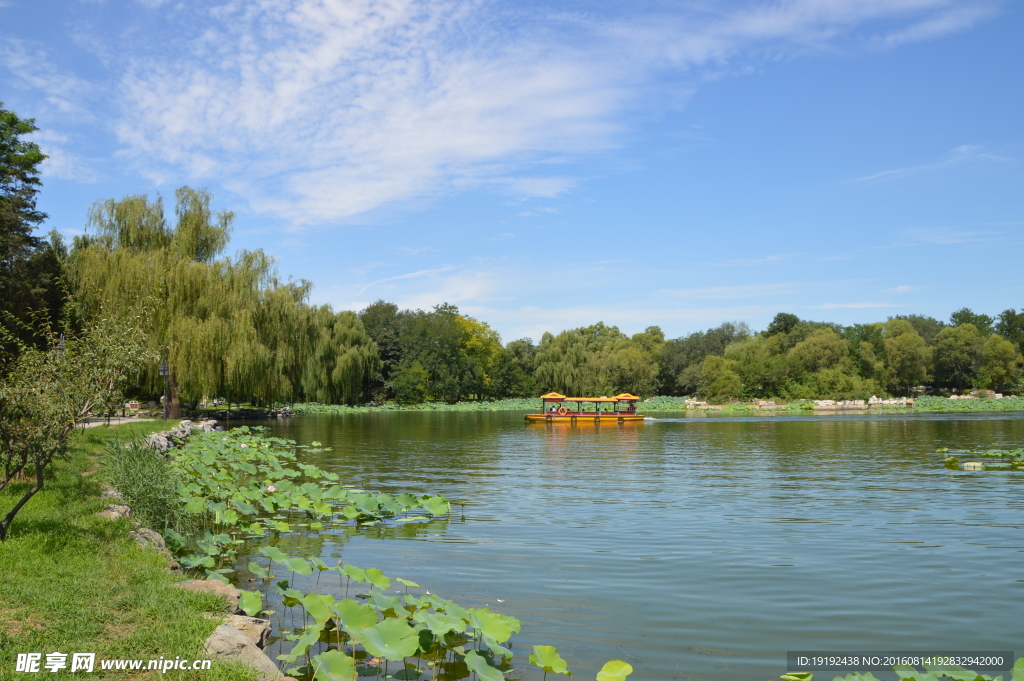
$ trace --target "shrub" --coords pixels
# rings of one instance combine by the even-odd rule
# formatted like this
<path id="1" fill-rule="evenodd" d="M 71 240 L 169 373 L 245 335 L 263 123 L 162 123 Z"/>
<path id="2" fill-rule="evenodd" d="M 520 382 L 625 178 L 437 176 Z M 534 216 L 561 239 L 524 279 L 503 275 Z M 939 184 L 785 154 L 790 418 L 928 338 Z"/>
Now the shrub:
<path id="1" fill-rule="evenodd" d="M 142 442 L 111 441 L 104 452 L 102 466 L 105 479 L 124 496 L 125 502 L 132 508 L 135 518 L 145 526 L 161 532 L 171 529 L 180 532 L 187 531 L 193 520 L 185 510 L 183 501 L 177 493 L 178 486 L 182 483 L 180 475 L 163 456 Z"/>

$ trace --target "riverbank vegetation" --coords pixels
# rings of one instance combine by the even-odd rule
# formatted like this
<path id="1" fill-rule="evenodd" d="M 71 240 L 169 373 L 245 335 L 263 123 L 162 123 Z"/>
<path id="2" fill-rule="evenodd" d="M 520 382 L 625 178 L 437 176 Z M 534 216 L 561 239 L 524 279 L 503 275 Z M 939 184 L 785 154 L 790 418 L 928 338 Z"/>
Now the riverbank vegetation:
<path id="1" fill-rule="evenodd" d="M 202 643 L 218 623 L 207 615 L 221 611 L 223 605 L 217 597 L 173 588 L 169 585 L 182 579 L 167 572 L 167 559 L 126 537 L 133 527 L 129 519 L 111 521 L 96 515 L 109 501 L 100 498 L 103 483 L 96 462 L 111 441 L 135 438 L 167 427 L 166 421 L 87 429 L 76 436 L 68 455 L 47 469 L 47 484 L 20 513 L 0 551 L 0 645 L 0 670 L 14 671 L 17 652 L 94 652 L 98 659 L 202 658 Z M 172 670 L 163 675 L 158 671 L 110 671 L 102 678 L 192 681 L 195 673 Z M 202 673 L 210 681 L 254 681 L 252 670 L 215 662 L 211 670 Z M 15 504 L 27 483 L 20 483 L 0 492 L 0 510 Z"/>

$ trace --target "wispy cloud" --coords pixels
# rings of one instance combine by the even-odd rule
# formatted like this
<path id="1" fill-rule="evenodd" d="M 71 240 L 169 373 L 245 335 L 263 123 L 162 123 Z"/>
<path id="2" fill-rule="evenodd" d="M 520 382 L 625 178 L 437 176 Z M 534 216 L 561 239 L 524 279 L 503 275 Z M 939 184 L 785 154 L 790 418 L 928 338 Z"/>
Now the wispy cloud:
<path id="1" fill-rule="evenodd" d="M 988 161 L 1005 162 L 1011 159 L 985 150 L 981 146 L 969 145 L 961 145 L 949 151 L 943 159 L 934 162 L 902 168 L 882 171 L 871 175 L 855 179 L 853 182 L 869 182 L 900 179 L 906 177 L 942 169 L 972 161 Z"/>
<path id="2" fill-rule="evenodd" d="M 656 295 L 672 296 L 678 298 L 701 299 L 734 299 L 799 293 L 801 289 L 800 285 L 792 283 L 767 283 L 765 284 L 757 284 L 707 287 L 680 289 L 668 289 L 658 291 Z"/>
<path id="3" fill-rule="evenodd" d="M 883 292 L 894 293 L 906 293 L 918 291 L 923 289 L 926 287 L 918 286 L 906 285 L 903 285 L 888 289 Z"/>
<path id="4" fill-rule="evenodd" d="M 721 263 L 716 263 L 717 266 L 732 266 L 758 264 L 765 264 L 779 262 L 806 255 L 806 253 L 788 253 L 786 254 L 776 254 L 750 259 L 734 259 Z"/>
<path id="5" fill-rule="evenodd" d="M 432 246 L 412 247 L 403 246 L 398 249 L 411 255 L 430 255 L 440 253 L 439 249 Z"/>
<path id="6" fill-rule="evenodd" d="M 40 166 L 41 173 L 45 177 L 51 177 L 75 181 L 88 184 L 98 182 L 101 178 L 89 159 L 85 159 L 68 150 L 70 139 L 68 135 L 52 130 L 41 129 L 32 134 L 33 141 L 37 143 L 47 157 Z"/>
<path id="7" fill-rule="evenodd" d="M 911 240 L 898 245 L 952 245 L 984 241 L 990 241 L 1001 235 L 1000 231 L 982 230 L 956 230 L 945 228 L 935 228 L 931 229 L 920 228 L 908 230 L 902 232 Z"/>
<path id="8" fill-rule="evenodd" d="M 432 275 L 447 271 L 454 269 L 454 266 L 445 266 L 440 268 L 421 270 L 413 272 L 380 279 L 365 285 L 356 293 L 357 296 L 361 295 L 370 288 L 389 282 L 411 279 Z"/>
<path id="9" fill-rule="evenodd" d="M 999 13 L 996 6 L 982 3 L 977 5 L 956 7 L 938 13 L 901 30 L 891 32 L 876 38 L 878 43 L 887 47 L 893 47 L 909 43 L 915 43 L 935 39 L 949 34 L 963 31 L 971 28 L 982 21 L 989 19 Z"/>
<path id="10" fill-rule="evenodd" d="M 48 49 L 40 43 L 22 39 L 6 38 L 0 40 L 0 65 L 12 75 L 12 82 L 16 87 L 34 91 L 42 95 L 42 102 L 48 111 L 56 116 L 73 114 L 90 121 L 94 119 L 87 104 L 96 88 L 85 79 L 55 64 Z"/>
<path id="11" fill-rule="evenodd" d="M 256 213 L 279 217 L 294 225 L 340 222 L 389 204 L 486 187 L 521 200 L 562 196 L 586 179 L 568 173 L 552 174 L 553 166 L 622 144 L 633 111 L 676 106 L 650 84 L 670 70 L 690 80 L 677 89 L 689 93 L 711 74 L 747 70 L 764 58 L 851 45 L 871 49 L 930 39 L 969 27 L 991 16 L 998 5 L 956 0 L 792 0 L 768 3 L 746 0 L 728 6 L 684 3 L 622 13 L 594 7 L 579 13 L 520 8 L 508 11 L 486 0 L 278 0 L 163 3 L 157 0 L 139 0 L 141 22 L 159 22 L 161 32 L 127 50 L 119 49 L 134 27 L 120 26 L 89 35 L 87 48 L 103 62 L 111 79 L 92 83 L 69 68 L 58 68 L 41 45 L 12 39 L 0 45 L 0 59 L 18 86 L 42 92 L 52 109 L 89 116 L 97 92 L 116 92 L 120 108 L 111 117 L 124 157 L 152 182 L 218 182 L 243 198 Z M 915 171 L 911 168 L 877 173 L 860 181 L 877 180 Z M 980 159 L 984 154 L 974 149 L 960 154 Z"/>
<path id="12" fill-rule="evenodd" d="M 852 309 L 875 308 L 881 308 L 900 307 L 901 304 L 882 302 L 853 302 L 851 303 L 829 303 L 818 305 L 803 306 L 807 309 Z"/>

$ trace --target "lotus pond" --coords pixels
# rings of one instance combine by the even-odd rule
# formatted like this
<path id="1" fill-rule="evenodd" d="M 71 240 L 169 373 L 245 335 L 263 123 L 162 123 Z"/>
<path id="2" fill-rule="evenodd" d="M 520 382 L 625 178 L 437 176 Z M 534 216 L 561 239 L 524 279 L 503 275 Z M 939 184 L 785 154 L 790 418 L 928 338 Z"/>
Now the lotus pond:
<path id="1" fill-rule="evenodd" d="M 517 679 L 541 679 L 544 673 L 526 662 L 534 645 L 553 644 L 578 678 L 592 678 L 607 660 L 620 659 L 633 666 L 633 679 L 767 680 L 784 673 L 786 650 L 1013 650 L 1024 654 L 1024 471 L 953 471 L 937 449 L 1016 450 L 1024 441 L 1024 417 L 1019 413 L 931 415 L 926 414 L 664 418 L 635 425 L 573 427 L 524 425 L 521 412 L 386 412 L 315 416 L 267 422 L 271 435 L 317 446 L 298 451 L 300 459 L 360 488 L 394 495 L 442 495 L 451 502 L 452 513 L 406 523 L 387 519 L 369 526 L 295 526 L 246 545 L 238 560 L 240 587 L 254 589 L 263 581 L 244 565 L 270 565 L 265 549 L 315 559 L 326 567 L 339 563 L 378 568 L 392 578 L 389 591 L 423 598 L 428 592 L 468 608 L 484 608 L 519 619 L 523 628 L 511 641 Z M 349 587 L 350 577 L 314 570 L 310 575 L 284 574 L 304 594 L 329 578 L 336 592 Z M 287 611 L 269 590 L 265 607 Z"/>

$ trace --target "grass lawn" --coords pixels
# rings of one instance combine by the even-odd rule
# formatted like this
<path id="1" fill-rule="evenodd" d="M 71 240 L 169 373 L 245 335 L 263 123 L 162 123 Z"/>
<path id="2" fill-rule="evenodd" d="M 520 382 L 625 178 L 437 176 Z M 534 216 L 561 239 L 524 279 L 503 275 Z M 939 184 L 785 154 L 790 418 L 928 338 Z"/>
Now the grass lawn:
<path id="1" fill-rule="evenodd" d="M 100 659 L 202 658 L 202 643 L 217 625 L 203 613 L 221 612 L 221 604 L 216 597 L 173 589 L 170 585 L 187 577 L 173 576 L 166 569 L 166 560 L 154 551 L 143 549 L 125 535 L 133 528 L 130 520 L 112 522 L 94 515 L 109 502 L 100 499 L 101 485 L 97 472 L 98 456 L 111 438 L 130 438 L 169 428 L 174 423 L 161 421 L 86 429 L 78 436 L 69 458 L 52 464 L 44 490 L 31 499 L 14 520 L 7 542 L 0 543 L 0 679 L 61 678 L 152 679 L 222 681 L 251 681 L 255 676 L 250 670 L 214 661 L 211 671 L 100 671 Z M 68 653 L 68 667 L 54 674 L 40 667 L 40 673 L 16 673 L 17 653 L 43 653 L 42 665 L 48 653 Z M 70 673 L 71 652 L 96 653 L 96 665 L 92 674 Z M 0 511 L 6 514 L 30 483 L 15 484 L 0 494 Z"/>

